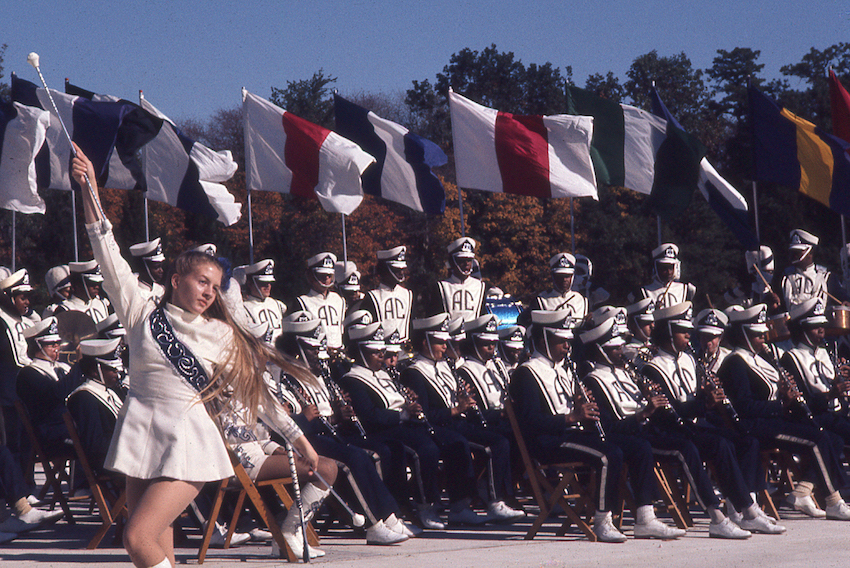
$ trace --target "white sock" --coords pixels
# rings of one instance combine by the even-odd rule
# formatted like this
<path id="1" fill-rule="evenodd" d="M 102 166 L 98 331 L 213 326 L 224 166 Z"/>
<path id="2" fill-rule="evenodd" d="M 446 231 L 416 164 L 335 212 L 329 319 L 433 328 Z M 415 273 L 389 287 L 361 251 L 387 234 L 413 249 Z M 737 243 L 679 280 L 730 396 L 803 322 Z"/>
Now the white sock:
<path id="1" fill-rule="evenodd" d="M 152 568 L 173 568 L 171 563 L 170 562 L 167 557 L 160 562 L 151 567 Z"/>
<path id="2" fill-rule="evenodd" d="M 638 507 L 636 511 L 636 516 L 635 520 L 636 524 L 646 524 L 655 519 L 656 518 L 653 505 L 644 505 Z"/>
<path id="3" fill-rule="evenodd" d="M 726 519 L 726 516 L 722 513 L 718 507 L 714 506 L 708 508 L 707 511 L 711 519 L 712 524 L 717 524 L 721 522 Z"/>
<path id="4" fill-rule="evenodd" d="M 595 512 L 594 519 L 594 525 L 599 524 L 603 522 L 606 518 L 609 513 L 608 511 L 602 511 L 598 510 Z"/>
<path id="5" fill-rule="evenodd" d="M 330 491 L 329 489 L 320 489 L 316 485 L 311 483 L 304 487 L 301 492 L 305 518 L 305 523 L 309 521 L 320 507 L 325 498 L 329 495 Z"/>

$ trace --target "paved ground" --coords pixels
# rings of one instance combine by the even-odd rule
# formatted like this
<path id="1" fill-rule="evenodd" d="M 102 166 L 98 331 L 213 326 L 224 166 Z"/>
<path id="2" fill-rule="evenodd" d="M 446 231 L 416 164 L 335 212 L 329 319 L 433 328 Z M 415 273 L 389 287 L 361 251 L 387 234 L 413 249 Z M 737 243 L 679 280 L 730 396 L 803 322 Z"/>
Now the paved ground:
<path id="1" fill-rule="evenodd" d="M 544 527 L 544 533 L 531 542 L 522 539 L 529 522 L 506 527 L 489 527 L 482 529 L 456 529 L 428 533 L 401 545 L 389 547 L 366 546 L 364 538 L 357 538 L 349 531 L 339 531 L 323 537 L 322 546 L 328 556 L 313 563 L 331 567 L 395 567 L 400 566 L 505 567 L 522 566 L 537 567 L 648 566 L 686 566 L 690 567 L 763 566 L 779 567 L 816 565 L 820 568 L 848 565 L 850 522 L 815 521 L 784 510 L 788 534 L 779 536 L 755 536 L 747 541 L 727 542 L 708 538 L 706 517 L 696 518 L 697 525 L 681 540 L 668 542 L 631 540 L 621 545 L 590 543 L 575 533 L 562 539 L 552 536 L 557 525 L 554 521 Z M 113 544 L 111 531 L 98 550 L 85 551 L 86 544 L 95 531 L 95 517 L 89 517 L 80 505 L 74 505 L 79 517 L 77 526 L 70 526 L 63 522 L 23 535 L 16 541 L 0 546 L 0 560 L 3 566 L 33 567 L 130 566 L 123 549 Z M 210 551 L 204 566 L 215 568 L 271 567 L 285 565 L 283 561 L 270 558 L 270 545 L 251 544 L 234 549 Z M 198 531 L 188 531 L 188 541 L 178 551 L 178 563 L 197 565 Z"/>

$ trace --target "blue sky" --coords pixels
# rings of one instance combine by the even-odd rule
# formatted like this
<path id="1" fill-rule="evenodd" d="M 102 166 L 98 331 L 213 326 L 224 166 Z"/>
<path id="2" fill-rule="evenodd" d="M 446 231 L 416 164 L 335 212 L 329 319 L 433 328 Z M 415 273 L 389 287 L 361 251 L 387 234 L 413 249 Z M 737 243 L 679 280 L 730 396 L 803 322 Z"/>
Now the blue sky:
<path id="1" fill-rule="evenodd" d="M 122 2 L 106 1 L 6 0 L 0 42 L 6 43 L 5 70 L 37 83 L 39 77 L 25 61 L 28 51 L 40 53 L 42 71 L 51 88 L 62 89 L 65 76 L 81 87 L 134 100 L 142 88 L 147 99 L 175 120 L 209 118 L 216 109 L 240 105 L 240 86 L 268 98 L 271 86 L 285 87 L 287 81 L 308 78 L 320 68 L 339 79 L 337 85 L 342 94 L 364 91 L 391 93 L 406 90 L 414 79 L 432 79 L 449 62 L 450 55 L 466 47 L 479 50 L 494 42 L 501 51 L 511 51 L 526 64 L 550 62 L 561 69 L 572 64 L 576 82 L 582 86 L 588 74 L 612 72 L 622 80 L 634 57 L 656 49 L 661 56 L 685 52 L 697 68 L 709 67 L 717 49 L 748 47 L 761 50 L 767 78 L 778 77 L 781 65 L 798 62 L 811 47 L 820 49 L 850 39 L 850 1 L 796 0 L 629 2 L 618 0 L 579 3 L 559 1 L 489 2 L 467 0 L 306 2 L 268 1 L 223 2 L 219 0 Z"/>

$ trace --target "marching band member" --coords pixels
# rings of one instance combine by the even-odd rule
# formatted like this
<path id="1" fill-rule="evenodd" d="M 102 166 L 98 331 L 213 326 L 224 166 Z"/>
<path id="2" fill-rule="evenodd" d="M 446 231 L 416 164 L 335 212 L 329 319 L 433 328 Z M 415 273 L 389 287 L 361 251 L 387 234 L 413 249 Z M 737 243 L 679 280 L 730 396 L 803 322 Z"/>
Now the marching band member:
<path id="1" fill-rule="evenodd" d="M 54 313 L 64 311 L 78 311 L 86 313 L 96 323 L 106 318 L 109 314 L 109 305 L 101 296 L 102 292 L 101 284 L 104 280 L 97 260 L 81 262 L 69 262 L 71 289 L 71 295 L 57 306 Z"/>
<path id="2" fill-rule="evenodd" d="M 548 261 L 553 282 L 553 288 L 548 291 L 538 293 L 529 309 L 536 310 L 546 310 L 551 311 L 568 309 L 577 322 L 583 321 L 589 312 L 589 304 L 587 299 L 579 292 L 571 288 L 576 268 L 576 258 L 571 254 L 562 252 L 555 255 Z"/>
<path id="3" fill-rule="evenodd" d="M 699 356 L 703 360 L 707 370 L 716 374 L 726 356 L 730 354 L 731 350 L 721 344 L 724 334 L 729 322 L 728 316 L 721 310 L 711 308 L 700 311 L 696 319 L 696 330 L 698 334 Z"/>
<path id="4" fill-rule="evenodd" d="M 128 264 L 121 256 L 109 222 L 99 213 L 95 168 L 78 147 L 71 167 L 73 179 L 83 187 L 91 183 L 92 191 L 83 193 L 87 229 L 95 257 L 107 274 L 104 284 L 114 303 L 119 318 L 127 330 L 130 353 L 131 388 L 118 419 L 104 468 L 125 474 L 129 516 L 124 533 L 124 544 L 136 567 L 169 568 L 175 564 L 172 523 L 199 492 L 204 483 L 231 477 L 233 470 L 218 427 L 202 402 L 227 406 L 231 400 L 240 402 L 250 413 L 280 431 L 302 455 L 297 464 L 305 481 L 320 465 L 318 455 L 270 391 L 255 367 L 255 360 L 279 359 L 283 368 L 290 365 L 234 323 L 219 294 L 224 268 L 215 258 L 199 252 L 184 253 L 176 259 L 174 273 L 167 280 L 166 293 L 159 305 L 142 291 Z M 304 492 L 305 501 L 313 493 L 321 494 L 325 489 L 310 482 Z"/>
<path id="5" fill-rule="evenodd" d="M 313 256 L 307 260 L 306 278 L 310 289 L 308 293 L 297 297 L 299 309 L 310 312 L 323 322 L 327 336 L 327 347 L 333 358 L 343 347 L 343 331 L 342 322 L 347 311 L 346 302 L 339 294 L 331 290 L 334 284 L 335 264 L 338 260 L 334 254 L 328 252 L 324 252 Z"/>
<path id="6" fill-rule="evenodd" d="M 137 272 L 140 285 L 151 293 L 155 301 L 159 302 L 165 291 L 162 281 L 165 273 L 164 261 L 165 261 L 160 237 L 153 240 L 135 244 L 129 247 L 134 267 Z"/>
<path id="7" fill-rule="evenodd" d="M 734 421 L 734 417 L 722 414 L 731 412 L 728 406 L 724 408 L 725 394 L 720 386 L 711 384 L 709 376 L 698 378 L 702 371 L 697 370 L 698 363 L 690 353 L 690 332 L 693 328 L 691 302 L 686 302 L 655 311 L 655 326 L 652 337 L 660 352 L 644 366 L 643 373 L 649 381 L 660 387 L 664 395 L 684 423 L 677 429 L 665 428 L 662 437 L 694 445 L 701 456 L 712 461 L 721 488 L 728 501 L 730 514 L 735 511 L 735 522 L 746 531 L 780 535 L 786 528 L 776 524 L 774 519 L 761 515 L 753 497 L 759 485 L 759 444 L 755 438 L 727 428 L 725 423 Z M 722 523 L 723 517 L 708 476 L 699 460 L 697 464 L 690 465 L 691 481 L 712 519 L 713 524 Z M 723 538 L 741 538 L 732 530 Z M 716 528 L 722 532 L 722 525 Z M 651 440 L 655 447 L 658 442 Z M 740 519 L 737 510 L 742 512 Z"/>
<path id="8" fill-rule="evenodd" d="M 634 534 L 638 538 L 676 538 L 684 535 L 685 531 L 669 527 L 656 519 L 652 508 L 654 483 L 652 450 L 647 442 L 634 438 L 621 445 L 602 439 L 596 431 L 580 429 L 579 424 L 597 422 L 599 417 L 597 404 L 579 399 L 575 392 L 576 377 L 564 367 L 573 335 L 574 321 L 568 310 L 556 311 L 533 311 L 531 331 L 533 351 L 530 359 L 515 370 L 509 388 L 523 434 L 533 455 L 545 463 L 569 461 L 583 461 L 593 465 L 597 473 L 596 511 L 592 529 L 601 542 L 624 542 L 627 538 L 613 525 L 611 509 L 620 505 L 619 483 L 626 460 L 637 506 Z"/>
<path id="9" fill-rule="evenodd" d="M 250 265 L 243 267 L 244 285 L 243 284 L 244 297 L 243 304 L 253 325 L 268 324 L 268 344 L 274 345 L 281 332 L 282 322 L 288 308 L 283 302 L 271 297 L 272 284 L 275 280 L 274 273 L 274 260 L 266 259 Z"/>
<path id="10" fill-rule="evenodd" d="M 413 299 L 413 292 L 405 287 L 408 275 L 408 266 L 406 258 L 407 251 L 405 246 L 398 246 L 390 249 L 377 251 L 377 262 L 376 269 L 380 282 L 378 287 L 368 292 L 362 307 L 367 310 L 387 329 L 393 328 L 397 330 L 403 343 L 409 340 L 411 314 Z"/>
<path id="11" fill-rule="evenodd" d="M 845 482 L 843 468 L 839 456 L 843 447 L 843 440 L 821 430 L 806 417 L 796 387 L 780 374 L 779 367 L 768 361 L 774 358 L 765 343 L 767 308 L 763 303 L 747 309 L 730 312 L 732 353 L 726 357 L 718 372 L 725 393 L 740 416 L 743 429 L 757 438 L 763 447 L 777 447 L 805 456 L 808 461 L 808 467 L 787 500 L 790 505 L 810 516 L 846 520 L 850 520 L 850 510 L 841 498 L 838 488 L 843 487 Z M 816 481 L 826 496 L 826 511 L 817 508 L 811 496 Z M 788 418 L 788 411 L 793 411 L 798 418 Z"/>
<path id="12" fill-rule="evenodd" d="M 825 305 L 829 305 L 829 294 L 837 298 L 842 302 L 846 302 L 850 296 L 844 293 L 837 279 L 825 267 L 814 264 L 814 250 L 819 242 L 819 238 L 801 229 L 795 229 L 790 232 L 789 250 L 792 266 L 787 268 L 781 282 L 781 288 L 785 307 L 789 310 L 793 306 L 812 297 L 820 297 Z"/>
<path id="13" fill-rule="evenodd" d="M 584 255 L 580 254 L 575 254 L 575 273 L 572 285 L 572 289 L 578 291 L 588 300 L 589 308 L 591 310 L 607 301 L 610 297 L 610 293 L 603 288 L 595 285 L 591 280 L 593 273 L 593 265 L 590 259 Z"/>
<path id="14" fill-rule="evenodd" d="M 52 316 L 57 306 L 57 305 L 69 297 L 71 293 L 70 271 L 67 265 L 59 265 L 49 269 L 45 275 L 45 281 L 50 299 L 52 303 L 45 307 L 41 314 L 42 319 Z"/>
<path id="15" fill-rule="evenodd" d="M 624 346 L 623 351 L 627 361 L 633 364 L 640 371 L 645 363 L 657 352 L 657 347 L 652 344 L 651 336 L 654 325 L 654 318 L 655 304 L 651 298 L 643 298 L 632 304 L 626 306 L 627 320 L 627 327 L 631 337 L 629 342 Z"/>
<path id="16" fill-rule="evenodd" d="M 674 243 L 665 243 L 652 250 L 653 272 L 653 282 L 639 289 L 637 294 L 630 294 L 629 300 L 633 303 L 640 298 L 651 298 L 655 305 L 656 309 L 666 307 L 688 301 L 692 301 L 696 294 L 696 287 L 692 284 L 680 281 L 681 269 L 681 262 L 679 258 L 679 248 Z"/>
<path id="17" fill-rule="evenodd" d="M 347 313 L 359 309 L 364 300 L 365 296 L 361 290 L 361 274 L 354 262 L 350 261 L 339 261 L 335 263 L 335 273 L 334 280 L 337 291 L 345 300 Z"/>
<path id="18" fill-rule="evenodd" d="M 460 316 L 464 321 L 473 319 L 483 314 L 486 291 L 486 285 L 482 280 L 472 275 L 474 266 L 476 241 L 468 237 L 462 237 L 452 242 L 447 248 L 449 256 L 449 266 L 451 273 L 450 278 L 438 282 L 436 292 L 432 296 L 428 312 L 429 314 L 446 313 L 452 318 Z"/>
<path id="19" fill-rule="evenodd" d="M 845 445 L 850 444 L 850 420 L 847 413 L 850 406 L 850 369 L 846 364 L 836 367 L 837 358 L 833 359 L 824 343 L 826 319 L 823 300 L 815 296 L 792 307 L 789 312 L 790 317 L 789 326 L 795 346 L 782 356 L 781 361 L 783 366 L 800 386 L 817 423 L 829 431 L 842 437 Z"/>
<path id="20" fill-rule="evenodd" d="M 503 360 L 503 363 L 511 376 L 518 365 L 526 361 L 528 354 L 525 343 L 526 335 L 526 329 L 522 326 L 517 325 L 515 326 L 509 326 L 498 330 L 499 342 L 498 347 L 498 351 Z"/>

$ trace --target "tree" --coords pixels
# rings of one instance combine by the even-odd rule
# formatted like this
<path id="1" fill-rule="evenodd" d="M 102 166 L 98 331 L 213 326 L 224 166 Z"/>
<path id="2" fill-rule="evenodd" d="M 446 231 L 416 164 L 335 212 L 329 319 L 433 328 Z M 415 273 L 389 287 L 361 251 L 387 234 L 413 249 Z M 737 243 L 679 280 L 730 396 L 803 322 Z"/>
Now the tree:
<path id="1" fill-rule="evenodd" d="M 598 73 L 589 75 L 584 88 L 600 97 L 619 103 L 621 102 L 625 95 L 625 89 L 610 70 L 605 76 Z"/>
<path id="2" fill-rule="evenodd" d="M 336 77 L 325 75 L 322 68 L 309 79 L 296 81 L 288 81 L 285 89 L 272 87 L 270 101 L 285 110 L 294 114 L 299 117 L 328 128 L 333 128 L 333 102 L 329 86 L 337 81 Z"/>

